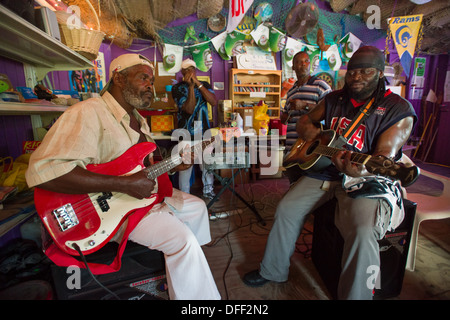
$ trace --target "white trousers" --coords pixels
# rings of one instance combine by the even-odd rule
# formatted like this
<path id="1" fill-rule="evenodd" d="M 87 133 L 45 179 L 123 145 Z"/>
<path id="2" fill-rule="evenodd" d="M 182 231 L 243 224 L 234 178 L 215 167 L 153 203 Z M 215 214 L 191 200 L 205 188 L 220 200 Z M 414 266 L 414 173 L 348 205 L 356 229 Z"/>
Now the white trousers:
<path id="1" fill-rule="evenodd" d="M 213 173 L 209 172 L 204 168 L 202 158 L 202 153 L 201 149 L 194 155 L 194 164 L 198 163 L 202 174 L 203 194 L 207 194 L 213 192 L 214 186 L 214 177 Z M 186 193 L 190 193 L 190 187 L 191 187 L 190 183 L 193 166 L 185 170 L 178 172 L 179 178 L 179 189 Z M 178 150 L 183 150 L 189 146 L 198 145 L 202 142 L 200 141 L 181 141 L 178 145 Z"/>
<path id="2" fill-rule="evenodd" d="M 165 257 L 166 271 L 170 300 L 217 300 L 221 298 L 201 246 L 211 241 L 207 208 L 203 200 L 175 189 L 172 191 L 183 198 L 183 207 L 179 211 L 164 203 L 156 204 L 147 216 L 143 218 L 129 236 L 130 240 L 156 250 L 162 251 Z"/>

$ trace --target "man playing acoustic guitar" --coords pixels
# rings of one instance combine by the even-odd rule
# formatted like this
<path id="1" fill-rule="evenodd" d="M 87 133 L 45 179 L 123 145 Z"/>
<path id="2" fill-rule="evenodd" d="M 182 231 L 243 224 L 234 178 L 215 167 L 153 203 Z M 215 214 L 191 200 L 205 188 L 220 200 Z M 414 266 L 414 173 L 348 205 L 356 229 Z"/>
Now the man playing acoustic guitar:
<path id="1" fill-rule="evenodd" d="M 113 60 L 110 66 L 110 78 L 100 96 L 81 102 L 67 109 L 49 131 L 40 146 L 32 155 L 26 177 L 29 187 L 36 186 L 35 201 L 37 210 L 55 243 L 58 236 L 67 238 L 57 250 L 52 246 L 53 259 L 63 259 L 54 262 L 65 261 L 76 248 L 87 253 L 102 240 L 109 241 L 114 240 L 123 244 L 127 239 L 164 253 L 170 299 L 221 299 L 201 246 L 211 241 L 206 205 L 201 199 L 172 188 L 166 172 L 170 170 L 183 170 L 190 165 L 160 161 L 165 167 L 152 163 L 152 149 L 143 156 L 142 164 L 149 162 L 148 168 L 144 169 L 128 150 L 141 150 L 143 146 L 153 146 L 147 121 L 137 111 L 150 106 L 153 95 L 154 69 L 150 61 L 139 54 L 124 54 Z M 71 201 L 68 205 L 53 209 L 42 219 L 46 212 L 40 212 L 52 199 L 48 193 L 65 197 L 99 193 L 100 197 L 92 203 L 85 201 L 85 208 L 76 206 L 78 201 Z M 124 216 L 108 229 L 108 221 L 116 217 L 115 211 Z M 140 201 L 148 198 L 157 200 L 151 205 L 141 208 Z M 135 205 L 136 210 L 128 211 L 122 207 Z M 86 241 L 78 241 L 82 234 L 88 234 Z M 60 228 L 52 228 L 56 222 L 60 223 Z M 95 226 L 93 235 L 86 233 Z M 114 205 L 118 202 L 123 204 L 116 209 Z M 46 199 L 39 199 L 39 195 L 46 195 Z M 69 239 L 69 235 L 75 231 L 73 239 Z M 133 169 L 124 174 L 124 168 Z M 154 172 L 156 167 L 163 171 Z M 97 168 L 104 168 L 100 174 Z M 100 207 L 95 209 L 97 201 Z M 99 219 L 99 214 L 105 214 Z"/>
<path id="2" fill-rule="evenodd" d="M 338 286 L 338 299 L 372 299 L 373 288 L 367 285 L 369 267 L 380 266 L 378 240 L 384 237 L 385 232 L 396 228 L 402 220 L 404 213 L 398 181 L 369 173 L 366 165 L 353 162 L 352 156 L 357 153 L 364 153 L 372 156 L 381 155 L 397 161 L 401 156 L 401 149 L 409 137 L 416 119 L 414 110 L 409 102 L 385 88 L 384 69 L 384 55 L 377 48 L 368 46 L 358 49 L 349 61 L 343 89 L 330 93 L 309 113 L 300 117 L 296 127 L 300 139 L 306 142 L 311 142 L 322 134 L 319 124 L 323 120 L 326 127 L 342 134 L 365 104 L 374 98 L 370 114 L 356 129 L 344 145 L 336 143 L 339 148 L 331 157 L 331 163 L 318 171 L 312 169 L 304 171 L 304 175 L 289 190 L 278 205 L 273 226 L 269 235 L 263 259 L 258 270 L 247 273 L 244 277 L 244 282 L 251 286 L 261 286 L 269 281 L 284 282 L 288 280 L 290 258 L 294 252 L 296 243 L 307 216 L 330 199 L 336 198 L 338 209 L 334 220 L 344 240 L 341 273 Z M 378 190 L 381 194 L 373 194 L 374 189 Z M 373 184 L 378 188 L 367 188 Z M 291 153 L 296 151 L 294 146 Z"/>

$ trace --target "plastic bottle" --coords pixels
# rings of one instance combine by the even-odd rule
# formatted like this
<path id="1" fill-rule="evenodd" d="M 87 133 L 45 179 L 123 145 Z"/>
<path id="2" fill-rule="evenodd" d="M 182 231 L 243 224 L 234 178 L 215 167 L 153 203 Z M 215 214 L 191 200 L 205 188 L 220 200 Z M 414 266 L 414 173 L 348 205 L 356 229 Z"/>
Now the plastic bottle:
<path id="1" fill-rule="evenodd" d="M 243 132 L 243 120 L 240 114 L 238 112 L 236 116 L 237 127 L 240 129 L 241 133 Z"/>
<path id="2" fill-rule="evenodd" d="M 292 88 L 295 83 L 295 78 L 291 77 L 283 82 L 282 85 L 281 94 L 281 98 L 284 98 L 289 90 Z"/>

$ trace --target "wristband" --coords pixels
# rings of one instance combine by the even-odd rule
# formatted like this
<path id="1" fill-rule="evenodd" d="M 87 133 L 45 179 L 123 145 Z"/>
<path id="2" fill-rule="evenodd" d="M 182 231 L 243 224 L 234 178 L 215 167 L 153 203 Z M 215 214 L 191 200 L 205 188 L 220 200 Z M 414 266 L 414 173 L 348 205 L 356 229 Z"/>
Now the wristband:
<path id="1" fill-rule="evenodd" d="M 198 85 L 198 89 L 202 88 L 204 85 L 202 83 L 199 87 Z"/>

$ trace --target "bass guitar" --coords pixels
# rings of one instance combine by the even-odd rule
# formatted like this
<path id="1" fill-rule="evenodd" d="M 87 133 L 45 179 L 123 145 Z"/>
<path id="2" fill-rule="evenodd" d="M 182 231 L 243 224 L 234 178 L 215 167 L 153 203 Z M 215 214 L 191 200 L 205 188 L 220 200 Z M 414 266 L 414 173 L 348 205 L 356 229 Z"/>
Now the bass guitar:
<path id="1" fill-rule="evenodd" d="M 145 169 L 148 178 L 157 181 L 152 196 L 142 199 L 135 198 L 123 193 L 115 192 L 105 192 L 82 194 L 68 194 L 53 192 L 36 187 L 34 193 L 35 206 L 39 216 L 56 245 L 65 252 L 71 255 L 79 255 L 75 247 L 79 248 L 84 255 L 92 253 L 103 247 L 114 235 L 126 219 L 137 209 L 151 206 L 165 197 L 172 195 L 172 186 L 166 173 L 183 162 L 180 154 L 174 155 L 146 168 L 144 164 L 144 158 L 156 149 L 156 145 L 151 142 L 144 142 L 133 146 L 115 160 L 102 164 L 91 164 L 87 166 L 87 170 L 102 174 L 119 176 L 132 174 Z M 213 142 L 215 137 L 195 145 L 191 147 L 191 152 L 197 152 Z"/>
<path id="2" fill-rule="evenodd" d="M 309 142 L 299 138 L 292 147 L 289 153 L 283 158 L 283 167 L 288 168 L 298 165 L 302 170 L 320 171 L 323 170 L 331 164 L 330 158 L 337 152 L 343 150 L 340 148 L 333 147 L 333 143 L 337 140 L 338 136 L 334 130 L 323 130 L 316 139 Z M 361 153 L 353 152 L 351 156 L 351 162 L 366 166 L 367 171 L 373 174 L 388 177 L 401 182 L 403 187 L 409 186 L 415 182 L 419 175 L 419 168 L 416 166 L 406 166 L 399 162 L 395 162 L 388 158 L 381 155 L 377 156 L 373 156 Z"/>

